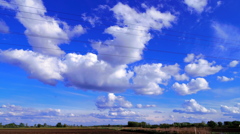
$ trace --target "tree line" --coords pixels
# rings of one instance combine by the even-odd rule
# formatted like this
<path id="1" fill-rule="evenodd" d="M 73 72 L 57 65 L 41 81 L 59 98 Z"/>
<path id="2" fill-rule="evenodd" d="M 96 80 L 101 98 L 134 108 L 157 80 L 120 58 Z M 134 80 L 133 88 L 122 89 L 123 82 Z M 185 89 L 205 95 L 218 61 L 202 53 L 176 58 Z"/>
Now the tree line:
<path id="1" fill-rule="evenodd" d="M 215 127 L 222 128 L 239 128 L 240 126 L 240 121 L 228 121 L 220 122 L 208 121 L 206 124 L 205 122 L 197 123 L 181 122 L 182 123 L 178 122 L 175 122 L 171 124 L 164 123 L 162 124 L 158 124 L 150 125 L 149 123 L 143 122 L 128 121 L 128 125 L 126 126 L 131 127 L 135 127 L 152 128 L 162 128 L 179 127 L 206 127 L 217 128 Z"/>
<path id="2" fill-rule="evenodd" d="M 32 127 L 36 128 L 49 127 L 83 127 L 82 125 L 78 126 L 79 125 L 71 125 L 63 124 L 60 122 L 58 122 L 55 126 L 53 125 L 48 125 L 47 123 L 41 124 L 35 124 L 32 126 L 30 126 L 26 123 L 27 124 L 21 123 L 18 125 L 14 123 L 11 123 L 3 125 L 4 124 L 0 123 L 0 128 L 25 128 L 23 127 L 27 128 L 30 127 L 28 128 Z"/>

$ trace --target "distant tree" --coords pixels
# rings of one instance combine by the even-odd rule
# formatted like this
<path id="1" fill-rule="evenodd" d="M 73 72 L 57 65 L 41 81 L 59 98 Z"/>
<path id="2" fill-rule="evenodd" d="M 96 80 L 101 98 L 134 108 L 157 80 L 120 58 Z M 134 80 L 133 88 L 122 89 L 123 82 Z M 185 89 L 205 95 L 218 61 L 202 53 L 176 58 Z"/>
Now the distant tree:
<path id="1" fill-rule="evenodd" d="M 223 123 L 222 122 L 218 122 L 218 127 L 222 127 L 223 125 Z"/>
<path id="2" fill-rule="evenodd" d="M 213 121 L 208 121 L 207 124 L 209 127 L 214 128 L 218 125 Z"/>
<path id="3" fill-rule="evenodd" d="M 83 127 L 81 124 L 80 127 Z"/>
<path id="4" fill-rule="evenodd" d="M 20 123 L 19 126 L 20 127 L 25 127 L 24 123 Z"/>
<path id="5" fill-rule="evenodd" d="M 232 121 L 232 126 L 235 127 L 239 127 L 240 125 L 240 121 Z"/>
<path id="6" fill-rule="evenodd" d="M 108 124 L 108 128 L 109 127 L 112 125 Z"/>
<path id="7" fill-rule="evenodd" d="M 38 129 L 39 128 L 43 126 L 40 124 L 37 125 Z"/>
<path id="8" fill-rule="evenodd" d="M 224 121 L 224 126 L 227 127 L 232 127 L 232 122 L 228 121 Z"/>
<path id="9" fill-rule="evenodd" d="M 145 128 L 147 125 L 147 123 L 145 122 L 141 122 L 141 127 Z"/>
<path id="10" fill-rule="evenodd" d="M 63 127 L 67 127 L 66 123 L 65 125 L 64 123 Z"/>
<path id="11" fill-rule="evenodd" d="M 60 123 L 62 122 L 58 122 L 56 125 L 56 127 L 62 127 L 64 126 Z"/>
<path id="12" fill-rule="evenodd" d="M 47 127 L 47 123 L 45 123 L 44 122 L 43 127 Z"/>
<path id="13" fill-rule="evenodd" d="M 141 126 L 141 124 L 140 126 L 138 122 L 128 121 L 128 127 L 137 127 Z"/>

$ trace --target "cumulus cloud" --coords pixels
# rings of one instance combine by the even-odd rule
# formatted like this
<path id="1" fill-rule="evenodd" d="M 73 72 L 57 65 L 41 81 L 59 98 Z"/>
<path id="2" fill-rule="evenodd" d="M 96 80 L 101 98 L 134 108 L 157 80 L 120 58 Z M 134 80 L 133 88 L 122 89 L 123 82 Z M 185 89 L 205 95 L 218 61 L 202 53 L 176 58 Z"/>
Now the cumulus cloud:
<path id="1" fill-rule="evenodd" d="M 159 86 L 159 84 L 167 85 L 167 79 L 168 81 L 171 77 L 172 76 L 177 75 L 180 69 L 178 64 L 172 65 L 164 66 L 160 63 L 156 64 L 147 64 L 134 67 L 134 71 L 136 75 L 133 79 L 133 88 L 134 88 L 136 93 L 138 94 L 153 95 L 157 95 L 162 94 L 164 89 Z"/>
<path id="2" fill-rule="evenodd" d="M 81 25 L 78 25 L 74 27 L 69 26 L 68 24 L 64 22 L 49 16 L 45 15 L 47 11 L 43 4 L 44 3 L 40 0 L 12 0 L 8 3 L 7 1 L 3 1 L 0 5 L 6 8 L 15 10 L 17 12 L 16 17 L 23 25 L 26 29 L 24 34 L 28 37 L 28 41 L 30 45 L 32 45 L 34 51 L 39 52 L 43 54 L 57 56 L 59 56 L 65 53 L 65 52 L 60 49 L 58 45 L 65 43 L 69 43 L 71 38 L 75 36 L 77 36 L 85 32 Z M 42 38 L 36 37 L 33 35 L 40 35 L 46 37 L 51 37 L 49 38 Z M 51 49 L 41 49 L 38 47 L 42 47 L 49 48 Z M 12 2 L 17 4 L 12 5 L 10 4 Z M 17 6 L 19 5 L 26 5 L 24 6 Z M 34 18 L 32 19 L 25 19 L 27 18 Z M 27 12 L 31 12 L 32 14 L 27 13 Z M 34 8 L 28 8 L 30 7 L 36 7 Z M 62 38 L 60 39 L 54 39 L 56 38 Z M 38 21 L 41 20 L 43 21 Z"/>
<path id="3" fill-rule="evenodd" d="M 138 104 L 137 103 L 136 108 L 147 108 L 156 107 L 156 105 L 151 105 L 147 104 L 147 105 Z"/>
<path id="4" fill-rule="evenodd" d="M 130 108 L 132 107 L 132 103 L 126 100 L 125 99 L 124 97 L 120 96 L 116 96 L 112 93 L 110 93 L 106 96 L 102 96 L 98 97 L 97 102 L 96 100 L 96 105 L 98 109 L 104 109 L 119 108 Z"/>
<path id="5" fill-rule="evenodd" d="M 208 1 L 209 0 L 184 0 L 184 3 L 188 6 L 190 10 L 194 10 L 198 13 L 202 13 L 207 5 Z"/>
<path id="6" fill-rule="evenodd" d="M 220 110 L 221 108 L 221 112 L 223 112 L 225 116 L 232 116 L 234 118 L 240 118 L 240 103 L 237 103 L 236 105 L 232 107 L 223 105 L 222 104 Z"/>
<path id="7" fill-rule="evenodd" d="M 60 59 L 60 58 L 49 56 L 39 53 L 28 50 L 7 50 L 5 51 L 0 51 L 0 61 L 3 62 L 12 64 L 18 66 L 22 68 L 28 72 L 30 78 L 38 79 L 44 83 L 51 85 L 55 85 L 59 80 L 63 81 L 68 86 L 75 87 L 81 89 L 86 89 L 102 91 L 115 92 L 121 92 L 125 90 L 125 89 L 129 87 L 129 80 L 134 73 L 126 71 L 126 65 L 116 67 L 114 68 L 105 62 L 97 60 L 97 55 L 90 53 L 83 55 L 72 53 L 66 55 Z"/>
<path id="8" fill-rule="evenodd" d="M 179 81 L 183 81 L 187 80 L 188 82 L 189 78 L 184 72 L 184 74 L 180 74 L 174 75 L 175 80 Z"/>
<path id="9" fill-rule="evenodd" d="M 235 60 L 234 60 L 230 62 L 228 66 L 231 67 L 236 67 L 239 63 L 239 61 Z"/>
<path id="10" fill-rule="evenodd" d="M 39 80 L 47 84 L 52 85 L 54 85 L 58 82 L 55 80 L 63 80 L 61 73 L 65 67 L 65 65 L 59 61 L 56 57 L 52 57 L 48 56 L 38 53 L 28 50 L 11 50 L 1 51 L 0 49 L 0 61 L 3 62 L 9 63 L 20 67 L 24 69 L 24 70 L 28 72 L 30 78 L 38 79 Z"/>
<path id="11" fill-rule="evenodd" d="M 208 109 L 201 105 L 197 103 L 197 101 L 193 99 L 189 100 L 185 100 L 185 101 L 182 106 L 184 108 L 182 109 L 174 109 L 173 112 L 183 113 L 190 114 L 209 114 L 216 113 L 217 111 L 213 109 Z"/>
<path id="12" fill-rule="evenodd" d="M 217 76 L 217 79 L 220 81 L 224 82 L 233 81 L 235 79 L 233 78 L 229 78 L 225 76 Z"/>
<path id="13" fill-rule="evenodd" d="M 213 62 L 211 63 L 204 59 L 198 59 L 196 60 L 192 63 L 189 64 L 185 66 L 185 70 L 186 74 L 193 77 L 202 76 L 202 77 L 215 74 L 218 72 L 222 69 L 222 66 L 218 65 L 214 66 L 215 62 Z"/>
<path id="14" fill-rule="evenodd" d="M 188 54 L 187 57 L 184 58 L 184 62 L 191 62 L 195 59 L 195 55 L 193 54 Z"/>
<path id="15" fill-rule="evenodd" d="M 9 32 L 9 28 L 5 22 L 6 21 L 4 21 L 0 19 L 0 33 L 8 33 Z"/>
<path id="16" fill-rule="evenodd" d="M 31 108 L 27 108 L 19 106 L 13 105 L 3 105 L 5 106 L 0 109 L 0 110 L 2 113 L 0 116 L 1 117 L 19 117 L 24 119 L 28 118 L 32 118 L 32 119 L 36 117 L 37 118 L 43 118 L 55 116 L 61 116 L 62 114 L 61 115 L 61 110 L 59 109 L 54 109 L 48 108 L 50 109 L 39 110 Z"/>
<path id="17" fill-rule="evenodd" d="M 141 59 L 142 52 L 145 47 L 147 43 L 151 38 L 149 31 L 150 29 L 159 30 L 170 27 L 172 22 L 175 20 L 175 16 L 168 12 L 162 13 L 153 7 L 146 9 L 147 12 L 141 13 L 130 7 L 121 3 L 116 4 L 110 11 L 113 11 L 118 22 L 121 26 L 116 25 L 110 27 L 105 30 L 105 33 L 113 35 L 113 40 L 107 40 L 103 42 L 97 42 L 93 43 L 93 47 L 100 53 L 108 54 L 112 55 L 114 51 L 114 55 L 123 55 L 129 57 L 135 57 L 133 58 L 125 58 L 117 56 L 100 55 L 99 58 L 109 63 L 114 66 L 119 65 L 132 63 Z"/>
<path id="18" fill-rule="evenodd" d="M 174 83 L 172 87 L 173 87 L 173 88 L 178 94 L 183 95 L 187 95 L 197 93 L 198 91 L 210 89 L 207 81 L 203 78 L 198 78 L 194 79 L 190 79 L 192 80 L 190 82 L 186 84 L 184 83 L 180 84 L 177 82 Z"/>

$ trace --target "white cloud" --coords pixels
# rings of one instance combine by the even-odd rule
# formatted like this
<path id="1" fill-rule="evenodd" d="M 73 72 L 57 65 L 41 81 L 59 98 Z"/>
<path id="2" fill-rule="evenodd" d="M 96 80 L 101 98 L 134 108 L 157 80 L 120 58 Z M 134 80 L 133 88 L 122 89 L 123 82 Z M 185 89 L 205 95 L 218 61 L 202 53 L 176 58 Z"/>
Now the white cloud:
<path id="1" fill-rule="evenodd" d="M 9 3 L 5 1 L 5 5 L 2 4 L 5 8 L 13 9 L 17 12 L 16 17 L 24 26 L 26 28 L 25 33 L 28 38 L 28 41 L 35 51 L 44 54 L 56 56 L 59 56 L 65 53 L 59 47 L 59 45 L 65 43 L 69 43 L 71 38 L 75 36 L 77 36 L 85 32 L 81 25 L 78 25 L 74 27 L 70 27 L 67 23 L 45 15 L 47 11 L 43 4 L 44 3 L 40 0 L 10 0 L 12 1 Z M 40 35 L 46 37 L 53 37 L 51 38 L 41 38 L 30 35 Z M 12 7 L 6 6 L 6 3 L 10 5 L 11 2 L 13 2 L 17 4 L 10 6 Z M 51 48 L 49 49 L 41 49 L 38 47 Z M 27 19 L 25 18 L 33 18 L 37 20 Z M 65 40 L 55 39 L 53 38 L 60 38 Z M 35 13 L 33 14 L 25 13 L 27 12 Z M 18 5 L 26 5 L 24 6 L 16 6 Z M 34 8 L 28 8 L 30 7 L 36 7 Z M 38 10 L 40 9 L 45 9 L 43 10 Z M 39 20 L 44 20 L 42 21 L 37 21 Z M 25 12 L 20 12 L 20 11 L 24 11 Z"/>
<path id="2" fill-rule="evenodd" d="M 137 103 L 136 108 L 147 108 L 156 107 L 156 105 L 151 105 L 147 104 L 147 105 L 138 104 Z"/>
<path id="3" fill-rule="evenodd" d="M 195 79 L 191 79 L 191 81 L 190 82 L 186 84 L 184 83 L 180 84 L 177 82 L 174 83 L 172 87 L 173 87 L 176 92 L 181 95 L 187 95 L 197 93 L 198 91 L 210 89 L 207 81 L 203 78 L 197 78 Z"/>
<path id="4" fill-rule="evenodd" d="M 146 13 L 141 13 L 130 7 L 121 3 L 119 3 L 111 9 L 114 13 L 120 25 L 124 25 L 123 27 L 117 26 L 119 25 L 112 26 L 106 29 L 105 33 L 113 35 L 113 40 L 107 40 L 103 42 L 97 42 L 93 43 L 93 47 L 100 53 L 108 54 L 113 55 L 123 55 L 129 57 L 135 57 L 133 58 L 129 58 L 116 56 L 100 55 L 99 58 L 113 65 L 119 65 L 132 63 L 141 59 L 142 54 L 146 44 L 151 38 L 149 31 L 151 29 L 160 30 L 163 28 L 167 28 L 171 26 L 171 22 L 175 21 L 175 16 L 168 12 L 162 13 L 158 11 L 153 7 L 146 9 Z"/>
<path id="5" fill-rule="evenodd" d="M 184 62 L 191 62 L 195 59 L 195 55 L 193 54 L 188 54 L 187 57 L 184 58 Z"/>
<path id="6" fill-rule="evenodd" d="M 229 78 L 225 76 L 217 76 L 217 79 L 223 82 L 232 81 L 235 79 L 233 78 Z"/>
<path id="7" fill-rule="evenodd" d="M 234 118 L 240 118 L 240 103 L 237 103 L 235 106 L 231 107 L 223 105 L 221 105 L 221 112 L 223 112 L 225 116 L 232 116 Z"/>
<path id="8" fill-rule="evenodd" d="M 128 108 L 132 107 L 132 103 L 126 100 L 125 99 L 124 97 L 120 96 L 116 96 L 112 93 L 110 93 L 106 96 L 102 96 L 98 97 L 97 102 L 96 100 L 96 105 L 98 109 L 104 109 L 119 108 Z"/>
<path id="9" fill-rule="evenodd" d="M 92 16 L 88 16 L 84 13 L 83 15 L 82 13 L 82 18 L 84 21 L 88 21 L 92 26 L 93 27 L 95 27 L 95 24 L 99 22 L 99 17 L 95 16 L 91 17 Z"/>
<path id="10" fill-rule="evenodd" d="M 182 75 L 178 74 L 176 75 L 174 75 L 175 80 L 180 81 L 181 81 L 187 80 L 188 82 L 189 78 L 186 74 L 180 74 Z"/>
<path id="11" fill-rule="evenodd" d="M 100 91 L 113 92 L 122 92 L 130 86 L 129 83 L 129 79 L 132 77 L 133 73 L 129 71 L 126 71 L 126 65 L 119 66 L 117 67 L 113 67 L 105 62 L 103 61 L 99 61 L 97 55 L 90 53 L 83 55 L 72 53 L 70 53 L 65 56 L 65 58 L 62 62 L 66 65 L 66 68 L 63 73 L 67 86 L 72 86 L 81 89 L 88 89 Z"/>
<path id="12" fill-rule="evenodd" d="M 235 60 L 234 60 L 230 62 L 228 66 L 231 67 L 236 67 L 239 63 L 239 61 Z"/>
<path id="13" fill-rule="evenodd" d="M 136 75 L 133 79 L 133 88 L 134 88 L 136 93 L 138 94 L 153 95 L 157 95 L 162 94 L 164 89 L 162 89 L 159 85 L 159 84 L 166 85 L 168 80 L 174 75 L 177 75 L 180 69 L 178 64 L 172 65 L 164 66 L 160 63 L 158 64 L 147 64 L 139 66 L 134 67 L 134 71 L 136 74 Z"/>
<path id="14" fill-rule="evenodd" d="M 38 53 L 28 50 L 11 50 L 1 51 L 0 49 L 0 61 L 3 62 L 9 63 L 20 67 L 24 69 L 24 70 L 28 72 L 30 78 L 38 79 L 39 80 L 47 84 L 54 85 L 58 82 L 55 80 L 63 80 L 63 78 L 61 74 L 61 71 L 66 67 L 55 57 L 51 57 Z"/>
<path id="15" fill-rule="evenodd" d="M 9 28 L 6 23 L 2 20 L 0 20 L 0 33 L 8 33 L 9 32 Z"/>
<path id="16" fill-rule="evenodd" d="M 208 0 L 184 0 L 184 3 L 188 6 L 190 10 L 194 10 L 199 13 L 203 12 L 205 7 L 207 6 Z"/>
<path id="17" fill-rule="evenodd" d="M 196 102 L 196 100 L 192 99 L 190 100 L 185 100 L 185 101 L 182 106 L 184 108 L 182 109 L 174 109 L 173 112 L 183 113 L 190 114 L 207 114 L 216 113 L 217 111 L 213 109 L 208 109 L 201 105 Z"/>
<path id="18" fill-rule="evenodd" d="M 185 70 L 186 74 L 193 77 L 202 76 L 202 77 L 215 74 L 221 70 L 222 68 L 222 66 L 218 65 L 214 66 L 212 65 L 216 62 L 213 62 L 211 63 L 206 60 L 202 59 L 197 59 L 199 60 L 195 60 L 195 63 L 191 63 L 185 66 Z"/>
<path id="19" fill-rule="evenodd" d="M 141 117 L 143 116 L 138 113 L 130 110 L 126 110 L 122 108 L 113 108 L 115 109 L 110 109 L 108 113 L 93 113 L 89 115 L 100 119 L 135 119 L 139 117 Z"/>
<path id="20" fill-rule="evenodd" d="M 61 110 L 59 109 L 54 109 L 48 108 L 50 109 L 39 110 L 31 108 L 27 108 L 19 106 L 13 105 L 3 105 L 5 106 L 1 108 L 1 112 L 3 112 L 4 113 L 0 115 L 0 117 L 12 117 L 16 116 L 24 119 L 31 118 L 31 119 L 36 118 L 43 118 L 55 116 L 61 116 L 64 114 L 61 114 Z"/>

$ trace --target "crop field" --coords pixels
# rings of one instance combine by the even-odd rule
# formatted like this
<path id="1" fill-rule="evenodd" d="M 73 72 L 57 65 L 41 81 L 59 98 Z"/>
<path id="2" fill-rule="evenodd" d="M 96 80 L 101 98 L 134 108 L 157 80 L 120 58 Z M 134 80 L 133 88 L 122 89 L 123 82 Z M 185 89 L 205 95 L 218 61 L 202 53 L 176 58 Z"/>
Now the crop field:
<path id="1" fill-rule="evenodd" d="M 108 129 L 0 129 L 0 134 L 148 134 L 146 133 L 130 132 L 121 131 Z"/>

